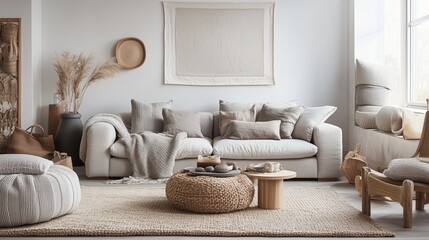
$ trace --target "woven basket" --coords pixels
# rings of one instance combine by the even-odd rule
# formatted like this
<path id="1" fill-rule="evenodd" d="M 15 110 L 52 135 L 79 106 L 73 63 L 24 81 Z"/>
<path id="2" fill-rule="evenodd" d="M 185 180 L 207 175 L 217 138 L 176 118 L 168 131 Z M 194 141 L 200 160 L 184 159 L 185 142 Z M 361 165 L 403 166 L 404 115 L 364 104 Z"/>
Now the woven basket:
<path id="1" fill-rule="evenodd" d="M 194 212 L 203 213 L 223 213 L 235 211 L 247 208 L 252 202 L 254 195 L 254 187 L 252 181 L 246 176 L 242 174 L 234 177 L 219 178 L 206 176 L 190 176 L 185 173 L 175 173 L 168 181 L 166 185 L 166 195 L 169 202 L 177 208 Z"/>

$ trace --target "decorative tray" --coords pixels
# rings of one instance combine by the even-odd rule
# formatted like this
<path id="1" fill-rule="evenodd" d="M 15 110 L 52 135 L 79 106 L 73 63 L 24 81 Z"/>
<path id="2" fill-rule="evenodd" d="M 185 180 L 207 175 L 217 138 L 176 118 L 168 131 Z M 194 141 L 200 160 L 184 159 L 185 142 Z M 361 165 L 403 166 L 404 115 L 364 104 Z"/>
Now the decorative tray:
<path id="1" fill-rule="evenodd" d="M 195 171 L 195 167 L 190 167 L 192 168 L 187 168 L 185 169 L 189 171 L 188 174 L 196 176 L 204 176 L 221 177 L 231 177 L 239 175 L 242 172 L 239 170 L 232 170 L 226 173 L 208 172 L 199 172 Z"/>

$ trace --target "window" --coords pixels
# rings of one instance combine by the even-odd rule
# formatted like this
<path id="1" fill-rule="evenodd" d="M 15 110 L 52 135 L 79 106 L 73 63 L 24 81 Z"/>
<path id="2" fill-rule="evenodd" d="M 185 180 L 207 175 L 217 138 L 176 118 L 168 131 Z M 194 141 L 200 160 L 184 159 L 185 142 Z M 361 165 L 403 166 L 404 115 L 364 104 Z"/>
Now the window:
<path id="1" fill-rule="evenodd" d="M 429 0 L 408 0 L 408 76 L 408 102 L 410 106 L 426 106 L 426 98 L 429 98 Z"/>

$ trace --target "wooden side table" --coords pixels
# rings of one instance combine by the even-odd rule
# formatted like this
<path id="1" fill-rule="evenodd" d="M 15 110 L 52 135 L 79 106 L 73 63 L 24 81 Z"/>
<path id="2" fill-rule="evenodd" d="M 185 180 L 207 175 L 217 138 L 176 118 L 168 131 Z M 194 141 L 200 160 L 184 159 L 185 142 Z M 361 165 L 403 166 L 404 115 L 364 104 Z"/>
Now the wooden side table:
<path id="1" fill-rule="evenodd" d="M 242 172 L 252 179 L 258 179 L 258 207 L 265 209 L 280 209 L 282 204 L 283 194 L 282 196 L 283 188 L 283 180 L 286 179 L 296 178 L 296 172 L 287 170 L 281 170 L 281 171 L 273 173 L 246 172 Z"/>

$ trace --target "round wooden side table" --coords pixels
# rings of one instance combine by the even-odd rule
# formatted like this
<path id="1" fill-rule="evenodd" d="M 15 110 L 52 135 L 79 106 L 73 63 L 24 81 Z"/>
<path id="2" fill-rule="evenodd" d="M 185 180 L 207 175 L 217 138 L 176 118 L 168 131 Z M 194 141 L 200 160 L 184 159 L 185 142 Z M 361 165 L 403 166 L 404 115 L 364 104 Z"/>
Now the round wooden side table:
<path id="1" fill-rule="evenodd" d="M 258 207 L 265 209 L 280 209 L 282 205 L 283 193 L 283 180 L 286 179 L 296 178 L 296 172 L 287 170 L 281 170 L 281 171 L 273 173 L 246 172 L 242 172 L 252 179 L 258 179 Z"/>

